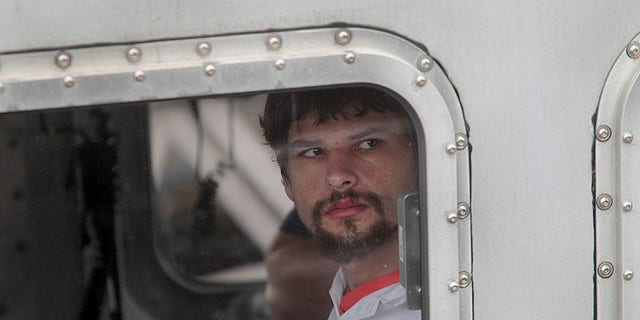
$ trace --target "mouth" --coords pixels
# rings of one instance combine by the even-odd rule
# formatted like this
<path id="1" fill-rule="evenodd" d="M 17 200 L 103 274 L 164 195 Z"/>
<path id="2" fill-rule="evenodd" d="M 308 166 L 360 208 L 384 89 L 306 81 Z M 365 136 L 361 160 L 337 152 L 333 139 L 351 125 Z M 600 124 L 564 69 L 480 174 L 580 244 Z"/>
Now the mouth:
<path id="1" fill-rule="evenodd" d="M 359 214 L 368 209 L 369 205 L 362 203 L 356 202 L 350 199 L 342 199 L 337 201 L 336 201 L 329 205 L 323 215 L 331 219 L 342 219 L 354 216 Z"/>

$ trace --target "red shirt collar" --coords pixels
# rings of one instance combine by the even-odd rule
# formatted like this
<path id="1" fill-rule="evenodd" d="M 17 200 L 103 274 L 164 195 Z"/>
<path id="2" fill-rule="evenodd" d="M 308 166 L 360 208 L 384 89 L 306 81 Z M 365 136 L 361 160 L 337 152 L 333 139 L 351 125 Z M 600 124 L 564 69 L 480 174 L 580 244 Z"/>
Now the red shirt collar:
<path id="1" fill-rule="evenodd" d="M 340 301 L 340 312 L 343 313 L 345 312 L 363 298 L 373 292 L 383 288 L 399 282 L 399 270 L 395 271 L 387 274 L 370 280 L 351 290 L 348 290 L 343 296 Z"/>

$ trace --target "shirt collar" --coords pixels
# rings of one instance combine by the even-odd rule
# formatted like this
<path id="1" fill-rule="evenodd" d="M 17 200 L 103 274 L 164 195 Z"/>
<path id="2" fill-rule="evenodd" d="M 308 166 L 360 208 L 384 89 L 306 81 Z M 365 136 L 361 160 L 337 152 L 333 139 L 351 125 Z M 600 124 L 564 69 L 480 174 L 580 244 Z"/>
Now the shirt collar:
<path id="1" fill-rule="evenodd" d="M 370 294 L 379 290 L 390 286 L 399 282 L 399 270 L 372 279 L 345 293 L 346 289 L 348 288 L 346 278 L 341 268 L 337 273 L 330 291 L 330 294 L 337 312 L 341 314 L 347 311 L 359 301 Z"/>

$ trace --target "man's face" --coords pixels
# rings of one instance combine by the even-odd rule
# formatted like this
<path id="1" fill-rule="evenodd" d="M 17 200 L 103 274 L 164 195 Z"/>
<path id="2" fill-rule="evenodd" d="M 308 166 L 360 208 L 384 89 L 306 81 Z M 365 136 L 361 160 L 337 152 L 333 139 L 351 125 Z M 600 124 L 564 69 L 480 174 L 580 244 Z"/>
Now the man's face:
<path id="1" fill-rule="evenodd" d="M 325 253 L 342 264 L 364 256 L 389 241 L 395 240 L 397 225 L 396 201 L 399 195 L 416 190 L 417 172 L 416 157 L 407 120 L 394 113 L 381 113 L 372 111 L 361 117 L 354 117 L 351 111 L 347 119 L 332 119 L 320 125 L 315 125 L 315 115 L 307 116 L 289 128 L 286 164 L 288 174 L 285 183 L 285 189 L 290 199 L 294 201 L 301 219 L 314 235 Z"/>

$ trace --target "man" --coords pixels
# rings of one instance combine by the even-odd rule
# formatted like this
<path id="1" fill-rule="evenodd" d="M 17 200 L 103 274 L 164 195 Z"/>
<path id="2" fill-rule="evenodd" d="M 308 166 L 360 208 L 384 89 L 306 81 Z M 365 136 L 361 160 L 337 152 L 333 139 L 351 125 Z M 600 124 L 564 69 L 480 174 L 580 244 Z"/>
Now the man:
<path id="1" fill-rule="evenodd" d="M 417 189 L 417 167 L 415 139 L 410 122 L 401 105 L 395 99 L 384 93 L 370 88 L 339 88 L 274 94 L 269 95 L 261 123 L 266 140 L 274 150 L 282 174 L 285 191 L 295 205 L 301 220 L 310 231 L 320 252 L 341 265 L 335 277 L 330 291 L 333 307 L 328 319 L 420 319 L 420 311 L 407 310 L 405 289 L 399 284 L 398 260 L 397 197 Z"/>

